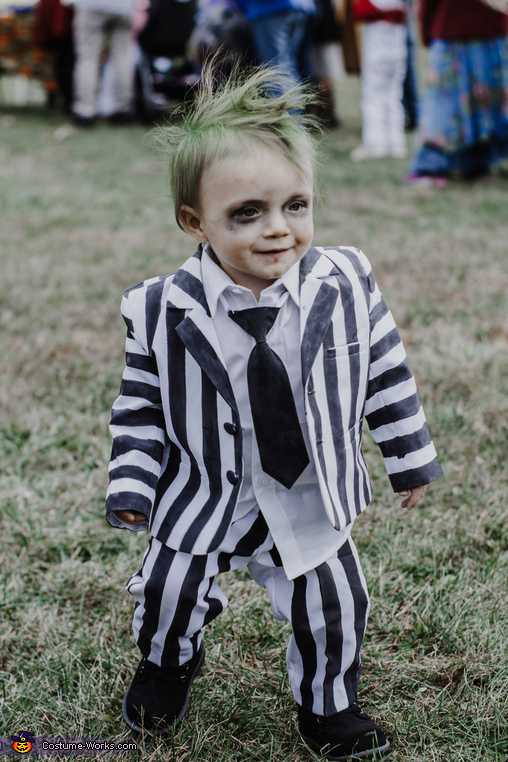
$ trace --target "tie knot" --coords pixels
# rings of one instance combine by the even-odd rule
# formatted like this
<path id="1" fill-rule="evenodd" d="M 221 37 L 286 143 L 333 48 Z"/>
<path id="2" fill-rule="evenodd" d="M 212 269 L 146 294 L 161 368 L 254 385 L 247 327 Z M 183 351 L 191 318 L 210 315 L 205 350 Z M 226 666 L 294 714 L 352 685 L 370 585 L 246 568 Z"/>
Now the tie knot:
<path id="1" fill-rule="evenodd" d="M 266 336 L 272 327 L 279 311 L 279 307 L 255 307 L 238 311 L 231 311 L 228 313 L 230 318 L 235 321 L 238 325 L 255 339 L 258 344 L 266 340 Z"/>

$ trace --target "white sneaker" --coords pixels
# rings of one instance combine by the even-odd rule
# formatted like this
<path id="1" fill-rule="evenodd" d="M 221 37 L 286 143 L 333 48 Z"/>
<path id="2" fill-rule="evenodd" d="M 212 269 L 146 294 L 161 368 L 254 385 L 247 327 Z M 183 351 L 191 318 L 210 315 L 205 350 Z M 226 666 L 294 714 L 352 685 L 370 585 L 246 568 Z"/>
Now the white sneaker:
<path id="1" fill-rule="evenodd" d="M 350 156 L 351 160 L 356 161 L 360 161 L 379 158 L 385 157 L 388 155 L 388 151 L 383 148 L 370 148 L 364 144 L 361 144 L 351 152 Z"/>

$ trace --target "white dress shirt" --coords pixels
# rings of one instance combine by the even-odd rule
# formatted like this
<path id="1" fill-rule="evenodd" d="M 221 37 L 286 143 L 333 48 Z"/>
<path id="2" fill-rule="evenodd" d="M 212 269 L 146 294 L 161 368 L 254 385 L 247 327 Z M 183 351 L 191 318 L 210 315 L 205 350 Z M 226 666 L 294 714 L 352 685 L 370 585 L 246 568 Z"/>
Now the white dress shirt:
<path id="1" fill-rule="evenodd" d="M 339 532 L 332 525 L 325 512 L 311 451 L 305 416 L 304 395 L 301 372 L 299 301 L 299 262 L 295 263 L 282 277 L 262 291 L 258 302 L 250 289 L 236 284 L 212 259 L 205 245 L 202 257 L 202 274 L 204 289 L 211 316 L 214 321 L 240 416 L 243 440 L 243 481 L 234 517 L 234 521 L 252 510 L 260 510 L 266 521 L 281 558 L 287 577 L 293 579 L 316 567 L 331 557 L 349 538 L 351 525 Z M 257 306 L 280 307 L 279 312 L 274 324 L 267 336 L 267 342 L 281 359 L 288 373 L 302 431 L 311 461 L 290 490 L 262 471 L 252 420 L 247 381 L 247 361 L 256 341 L 229 317 L 228 312 Z"/>

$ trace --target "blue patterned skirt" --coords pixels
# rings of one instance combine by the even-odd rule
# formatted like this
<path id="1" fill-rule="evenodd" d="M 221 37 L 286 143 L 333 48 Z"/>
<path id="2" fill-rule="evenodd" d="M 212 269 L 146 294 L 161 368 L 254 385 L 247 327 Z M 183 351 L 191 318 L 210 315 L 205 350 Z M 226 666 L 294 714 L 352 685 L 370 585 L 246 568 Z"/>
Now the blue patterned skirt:
<path id="1" fill-rule="evenodd" d="M 417 152 L 412 162 L 411 171 L 420 174 L 443 175 L 456 171 L 467 174 L 482 174 L 508 156 L 508 37 L 500 39 L 457 43 L 438 40 L 432 43 L 429 52 L 425 91 L 421 102 L 419 127 L 416 139 Z"/>

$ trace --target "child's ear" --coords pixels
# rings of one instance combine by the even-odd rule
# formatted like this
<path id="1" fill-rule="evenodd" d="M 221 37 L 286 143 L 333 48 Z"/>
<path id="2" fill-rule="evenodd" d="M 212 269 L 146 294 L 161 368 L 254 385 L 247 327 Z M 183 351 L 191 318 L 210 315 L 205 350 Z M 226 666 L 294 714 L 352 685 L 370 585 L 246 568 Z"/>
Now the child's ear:
<path id="1" fill-rule="evenodd" d="M 202 228 L 200 216 L 198 214 L 192 207 L 186 205 L 182 205 L 179 211 L 179 219 L 181 224 L 188 233 L 196 240 L 201 243 L 207 243 L 208 239 Z"/>

